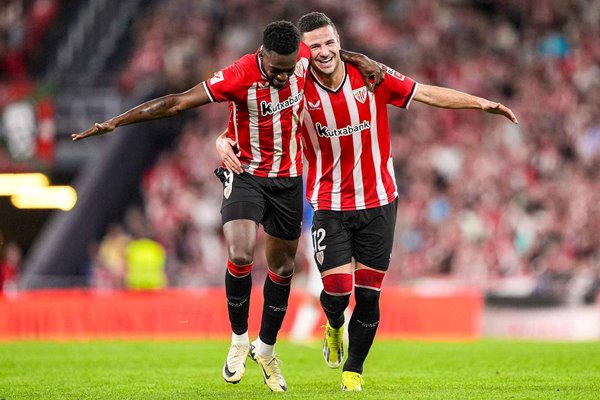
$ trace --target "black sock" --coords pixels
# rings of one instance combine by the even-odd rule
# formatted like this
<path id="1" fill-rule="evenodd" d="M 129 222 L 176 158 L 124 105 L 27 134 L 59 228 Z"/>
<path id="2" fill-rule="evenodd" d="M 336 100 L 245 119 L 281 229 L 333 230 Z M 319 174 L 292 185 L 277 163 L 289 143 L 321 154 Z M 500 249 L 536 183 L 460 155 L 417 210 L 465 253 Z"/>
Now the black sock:
<path id="1" fill-rule="evenodd" d="M 263 292 L 264 300 L 261 324 L 259 336 L 263 343 L 270 345 L 274 345 L 276 341 L 278 333 L 280 329 L 287 310 L 289 296 L 290 294 L 290 284 L 278 284 L 273 282 L 268 274 L 264 285 Z"/>
<path id="2" fill-rule="evenodd" d="M 339 329 L 344 323 L 344 312 L 347 307 L 349 303 L 350 295 L 333 296 L 327 293 L 323 290 L 321 293 L 320 298 L 321 305 L 331 327 L 335 329 Z"/>
<path id="3" fill-rule="evenodd" d="M 375 290 L 358 287 L 355 287 L 355 293 L 356 305 L 349 323 L 348 329 L 349 337 L 348 357 L 343 367 L 343 371 L 352 371 L 362 374 L 363 370 L 363 365 L 373 343 L 379 323 L 380 315 L 379 302 L 380 292 Z"/>
<path id="4" fill-rule="evenodd" d="M 226 271 L 225 282 L 225 286 L 229 318 L 233 333 L 240 335 L 248 331 L 248 319 L 252 281 L 250 274 L 240 278 L 235 277 L 230 274 L 229 271 Z"/>

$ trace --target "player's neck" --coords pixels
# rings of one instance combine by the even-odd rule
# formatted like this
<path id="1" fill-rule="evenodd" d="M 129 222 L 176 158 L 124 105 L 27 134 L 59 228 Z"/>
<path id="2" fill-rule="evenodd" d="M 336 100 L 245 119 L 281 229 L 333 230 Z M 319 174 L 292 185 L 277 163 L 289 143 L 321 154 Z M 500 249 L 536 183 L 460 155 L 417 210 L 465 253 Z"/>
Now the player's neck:
<path id="1" fill-rule="evenodd" d="M 343 82 L 346 72 L 346 67 L 344 62 L 340 62 L 339 68 L 338 68 L 331 74 L 325 74 L 321 72 L 316 68 L 312 68 L 313 75 L 318 81 L 321 85 L 333 91 L 337 91 Z"/>

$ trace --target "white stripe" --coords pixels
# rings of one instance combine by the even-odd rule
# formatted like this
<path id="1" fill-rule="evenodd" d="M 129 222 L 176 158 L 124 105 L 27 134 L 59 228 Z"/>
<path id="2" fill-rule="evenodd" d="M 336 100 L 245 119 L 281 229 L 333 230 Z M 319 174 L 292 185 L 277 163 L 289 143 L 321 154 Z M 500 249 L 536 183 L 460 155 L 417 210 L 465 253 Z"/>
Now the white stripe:
<path id="1" fill-rule="evenodd" d="M 298 150 L 297 141 L 297 133 L 298 127 L 300 122 L 298 112 L 300 105 L 304 100 L 302 100 L 293 106 L 292 115 L 292 122 L 290 139 L 289 150 L 289 155 L 291 164 L 289 173 L 290 177 L 298 176 L 299 175 L 297 167 L 296 162 L 295 162 Z M 290 82 L 291 94 L 293 98 L 298 92 L 298 81 L 295 75 L 290 78 Z"/>
<path id="2" fill-rule="evenodd" d="M 412 100 L 416 94 L 418 88 L 418 84 L 419 83 L 415 82 L 415 87 L 414 85 L 413 91 L 411 95 L 406 104 L 406 107 L 404 108 L 408 109 L 412 101 Z"/>
<path id="3" fill-rule="evenodd" d="M 386 165 L 389 174 L 390 174 L 394 188 L 394 194 L 393 199 L 394 199 L 399 196 L 398 195 L 398 191 L 396 183 L 393 160 L 391 156 L 388 158 L 387 167 Z M 382 205 L 388 204 L 389 202 L 387 198 L 387 196 L 385 202 L 382 203 Z"/>
<path id="4" fill-rule="evenodd" d="M 239 137 L 238 133 L 237 114 L 237 103 L 234 101 L 231 102 L 232 108 L 232 118 L 234 127 L 236 144 L 237 142 L 238 144 L 238 150 L 239 148 Z"/>
<path id="5" fill-rule="evenodd" d="M 331 210 L 341 210 L 341 170 L 340 155 L 341 155 L 339 139 L 338 137 L 330 137 L 330 143 L 332 147 L 332 153 L 334 156 L 332 170 L 332 182 L 331 205 Z M 326 91 L 317 85 L 317 89 L 326 119 L 327 127 L 331 130 L 336 129 L 336 121 L 327 91 Z"/>
<path id="6" fill-rule="evenodd" d="M 206 81 L 204 81 L 203 84 L 203 86 L 208 97 L 211 103 L 214 103 L 214 100 L 209 89 Z"/>
<path id="7" fill-rule="evenodd" d="M 281 163 L 282 151 L 283 153 L 282 145 L 281 122 L 281 111 L 273 113 L 272 117 L 273 133 L 273 152 L 272 167 L 268 174 L 268 177 L 276 177 Z M 271 86 L 270 88 L 271 98 L 271 102 L 274 106 L 279 103 L 279 90 Z"/>
<path id="8" fill-rule="evenodd" d="M 259 124 L 259 113 L 256 84 L 253 84 L 248 90 L 248 97 L 247 101 L 249 120 L 249 127 L 250 143 L 252 155 L 253 158 L 247 171 L 252 174 L 257 169 L 261 159 L 259 144 L 259 132 L 258 128 Z"/>
<path id="9" fill-rule="evenodd" d="M 374 94 L 368 91 L 368 95 L 371 113 L 371 147 L 373 158 L 373 163 L 375 168 L 376 182 L 376 191 L 381 205 L 387 204 L 387 194 L 382 180 L 381 171 L 381 156 L 378 142 L 378 138 L 377 131 L 378 133 L 377 118 L 377 109 L 376 100 Z"/>
<path id="10" fill-rule="evenodd" d="M 375 291 L 381 291 L 381 288 L 378 288 L 367 286 L 355 284 L 354 286 L 357 287 L 368 289 L 374 290 Z"/>
<path id="11" fill-rule="evenodd" d="M 304 138 L 304 143 L 311 146 L 315 154 L 316 160 L 316 164 L 315 183 L 313 189 L 313 193 L 309 201 L 312 206 L 313 206 L 314 210 L 318 210 L 318 197 L 320 186 L 320 180 L 322 172 L 322 167 L 321 150 L 318 143 L 318 139 L 312 119 L 308 110 L 304 115 L 305 121 L 304 121 L 307 132 Z"/>
<path id="12" fill-rule="evenodd" d="M 361 162 L 362 150 L 362 132 L 357 132 L 352 135 L 354 152 L 353 171 L 353 177 L 355 192 L 355 203 L 356 209 L 361 209 L 365 208 L 365 202 Z M 350 81 L 350 79 L 346 79 L 343 89 L 343 93 L 345 97 L 350 117 L 350 124 L 355 127 L 361 123 L 358 109 Z"/>

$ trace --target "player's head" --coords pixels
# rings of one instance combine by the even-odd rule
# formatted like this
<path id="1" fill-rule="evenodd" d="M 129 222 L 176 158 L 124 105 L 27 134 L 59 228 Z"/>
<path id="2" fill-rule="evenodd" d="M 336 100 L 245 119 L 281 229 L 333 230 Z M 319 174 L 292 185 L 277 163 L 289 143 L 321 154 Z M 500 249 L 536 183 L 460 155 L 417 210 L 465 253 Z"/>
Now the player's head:
<path id="1" fill-rule="evenodd" d="M 340 40 L 335 26 L 331 19 L 321 12 L 311 12 L 301 17 L 298 23 L 303 42 L 308 45 L 311 51 L 311 66 L 316 69 L 318 74 L 328 75 L 332 75 L 340 68 L 341 62 L 339 54 L 340 52 Z"/>
<path id="2" fill-rule="evenodd" d="M 277 88 L 283 87 L 294 72 L 297 60 L 300 42 L 300 35 L 297 28 L 290 21 L 277 21 L 267 25 L 263 33 L 263 45 L 260 54 L 262 62 L 262 67 L 267 77 L 270 84 Z"/>

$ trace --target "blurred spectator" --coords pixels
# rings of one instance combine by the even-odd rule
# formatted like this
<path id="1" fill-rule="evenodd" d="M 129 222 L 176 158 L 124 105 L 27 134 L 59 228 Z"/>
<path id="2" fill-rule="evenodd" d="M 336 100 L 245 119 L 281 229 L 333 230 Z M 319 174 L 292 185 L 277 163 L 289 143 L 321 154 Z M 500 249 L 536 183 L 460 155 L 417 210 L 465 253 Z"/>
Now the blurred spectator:
<path id="1" fill-rule="evenodd" d="M 22 79 L 27 77 L 27 61 L 34 54 L 59 11 L 59 0 L 3 0 L 0 4 L 0 79 Z"/>
<path id="2" fill-rule="evenodd" d="M 131 235 L 119 224 L 111 224 L 108 228 L 106 233 L 99 245 L 95 254 L 91 286 L 97 289 L 112 290 L 121 289 L 125 287 L 125 278 L 127 271 L 127 259 L 126 255 L 127 247 L 132 240 Z"/>
<path id="3" fill-rule="evenodd" d="M 13 242 L 2 243 L 2 237 L 0 237 L 0 293 L 4 293 L 8 295 L 16 293 L 17 289 L 20 263 L 21 263 L 22 253 L 21 249 L 17 243 Z"/>
<path id="4" fill-rule="evenodd" d="M 126 288 L 133 290 L 154 290 L 163 288 L 166 284 L 165 269 L 165 252 L 163 247 L 154 240 L 146 238 L 139 238 L 129 242 L 126 248 L 127 269 L 126 278 Z"/>

